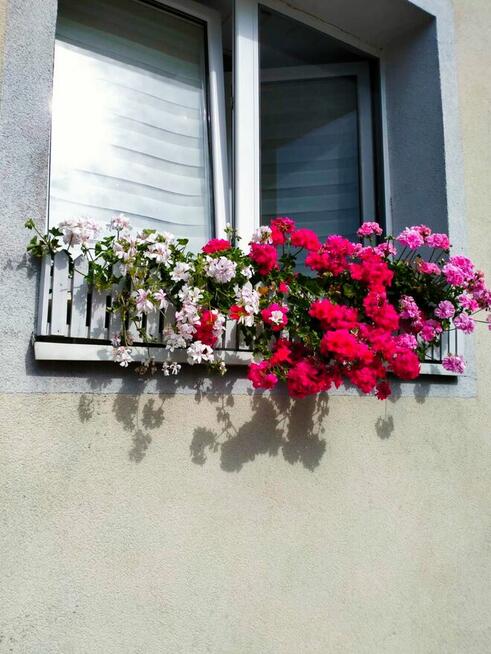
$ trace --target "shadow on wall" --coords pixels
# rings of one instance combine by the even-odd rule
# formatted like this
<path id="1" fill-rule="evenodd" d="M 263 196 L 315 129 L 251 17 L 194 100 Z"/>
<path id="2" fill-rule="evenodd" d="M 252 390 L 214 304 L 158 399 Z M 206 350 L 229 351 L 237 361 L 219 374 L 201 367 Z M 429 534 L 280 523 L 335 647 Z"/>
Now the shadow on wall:
<path id="1" fill-rule="evenodd" d="M 326 424 L 324 420 L 329 414 L 329 395 L 311 396 L 301 400 L 293 400 L 281 392 L 266 394 L 250 392 L 251 415 L 247 421 L 237 424 L 235 407 L 236 397 L 232 392 L 233 378 L 223 378 L 220 384 L 218 393 L 214 382 L 206 378 L 195 387 L 193 399 L 196 405 L 206 402 L 215 407 L 216 418 L 213 422 L 214 429 L 204 426 L 195 427 L 190 447 L 191 462 L 203 466 L 210 456 L 218 456 L 222 470 L 229 472 L 239 472 L 245 464 L 253 461 L 259 456 L 282 456 L 290 464 L 300 464 L 312 472 L 318 466 L 326 450 L 326 441 L 322 438 Z M 120 393 L 114 397 L 113 412 L 117 421 L 131 438 L 131 445 L 128 454 L 130 460 L 138 464 L 143 460 L 152 442 L 152 433 L 160 429 L 166 420 L 164 404 L 181 388 L 176 378 L 174 393 L 167 378 L 165 391 L 158 394 L 135 393 L 134 380 L 129 377 L 123 380 Z M 375 424 L 375 431 L 382 440 L 390 438 L 395 430 L 394 420 L 388 409 L 391 403 L 397 402 L 401 395 L 401 383 L 393 382 L 393 395 L 385 403 L 385 415 L 378 418 Z M 82 422 L 88 422 L 94 415 L 94 396 L 83 394 L 79 403 L 79 417 Z M 421 389 L 417 389 L 416 398 L 419 403 L 425 403 L 427 386 L 421 383 Z M 142 391 L 145 383 L 142 379 Z"/>
<path id="2" fill-rule="evenodd" d="M 323 420 L 329 413 L 327 397 L 312 397 L 299 401 L 292 401 L 286 395 L 255 395 L 251 396 L 252 416 L 248 421 L 237 425 L 233 418 L 234 396 L 206 396 L 206 400 L 216 404 L 217 432 L 201 426 L 195 429 L 190 447 L 191 459 L 195 464 L 204 465 L 210 453 L 219 455 L 222 469 L 228 472 L 236 472 L 241 470 L 245 463 L 252 462 L 258 455 L 276 456 L 280 453 L 289 464 L 299 463 L 309 470 L 314 470 L 319 464 L 326 449 L 326 441 L 319 436 L 324 432 Z"/>

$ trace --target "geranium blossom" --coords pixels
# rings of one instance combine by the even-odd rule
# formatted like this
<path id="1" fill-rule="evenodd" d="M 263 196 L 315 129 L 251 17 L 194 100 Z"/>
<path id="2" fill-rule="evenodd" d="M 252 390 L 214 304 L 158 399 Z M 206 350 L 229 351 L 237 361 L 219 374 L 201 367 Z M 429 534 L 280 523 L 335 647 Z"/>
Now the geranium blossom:
<path id="1" fill-rule="evenodd" d="M 207 254 L 212 254 L 218 252 L 225 251 L 231 249 L 232 245 L 231 245 L 230 241 L 223 239 L 211 239 L 203 246 L 202 251 Z"/>
<path id="2" fill-rule="evenodd" d="M 117 231 L 122 230 L 130 229 L 130 219 L 121 213 L 114 216 L 111 220 L 110 224 L 111 228 L 117 230 Z"/>
<path id="3" fill-rule="evenodd" d="M 261 311 L 261 314 L 265 323 L 271 326 L 273 331 L 279 331 L 287 326 L 288 320 L 287 314 L 289 310 L 287 306 L 276 303 L 273 303 Z"/>
<path id="4" fill-rule="evenodd" d="M 465 362 L 462 356 L 456 355 L 448 355 L 442 360 L 442 364 L 445 369 L 449 371 L 461 374 L 465 371 Z"/>
<path id="5" fill-rule="evenodd" d="M 396 238 L 397 241 L 401 243 L 405 246 L 412 250 L 416 249 L 424 244 L 424 239 L 420 232 L 417 228 L 413 227 L 408 227 L 403 230 Z"/>
<path id="6" fill-rule="evenodd" d="M 154 310 L 154 305 L 150 299 L 150 292 L 144 289 L 140 289 L 135 292 L 136 304 L 136 308 L 138 313 L 147 313 Z"/>
<path id="7" fill-rule="evenodd" d="M 208 257 L 205 266 L 206 273 L 209 277 L 222 284 L 230 282 L 235 277 L 237 266 L 236 262 L 229 260 L 226 256 L 221 256 L 217 258 Z"/>
<path id="8" fill-rule="evenodd" d="M 189 364 L 192 365 L 213 361 L 213 350 L 210 346 L 205 344 L 200 341 L 194 341 L 187 349 L 187 359 Z"/>
<path id="9" fill-rule="evenodd" d="M 373 235 L 381 235 L 383 230 L 380 225 L 376 222 L 364 222 L 357 231 L 357 235 L 361 237 L 367 237 Z"/>

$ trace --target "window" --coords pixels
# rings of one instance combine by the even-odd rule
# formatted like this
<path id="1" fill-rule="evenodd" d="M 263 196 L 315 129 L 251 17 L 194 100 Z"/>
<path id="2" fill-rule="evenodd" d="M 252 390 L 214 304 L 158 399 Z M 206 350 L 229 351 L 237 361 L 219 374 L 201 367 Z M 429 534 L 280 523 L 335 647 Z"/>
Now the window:
<path id="1" fill-rule="evenodd" d="M 180 13 L 163 6 L 130 0 L 61 0 L 59 8 L 55 52 L 49 216 L 52 225 L 71 215 L 87 215 L 104 223 L 119 212 L 127 214 L 137 228 L 156 228 L 189 238 L 191 247 L 198 248 L 227 222 L 225 142 L 223 84 L 219 17 L 213 11 L 194 3 L 179 2 Z"/>

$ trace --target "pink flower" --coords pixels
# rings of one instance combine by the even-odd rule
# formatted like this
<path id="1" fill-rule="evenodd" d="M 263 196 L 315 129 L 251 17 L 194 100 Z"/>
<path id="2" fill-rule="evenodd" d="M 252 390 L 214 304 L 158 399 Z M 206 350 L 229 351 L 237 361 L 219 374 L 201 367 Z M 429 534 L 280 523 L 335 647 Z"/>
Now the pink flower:
<path id="1" fill-rule="evenodd" d="M 374 248 L 374 252 L 378 255 L 387 257 L 392 255 L 393 256 L 397 254 L 397 250 L 391 241 L 387 241 L 378 245 Z"/>
<path id="2" fill-rule="evenodd" d="M 219 239 L 213 238 L 215 239 L 211 239 L 203 246 L 202 251 L 207 254 L 212 254 L 216 252 L 223 251 L 231 249 L 232 245 L 231 245 L 230 241 L 223 239 Z"/>
<path id="3" fill-rule="evenodd" d="M 454 324 L 456 328 L 462 331 L 466 334 L 469 334 L 473 332 L 475 327 L 475 323 L 474 319 L 467 314 L 465 312 L 454 318 Z"/>
<path id="4" fill-rule="evenodd" d="M 400 310 L 401 308 L 400 317 L 403 319 L 416 319 L 420 317 L 420 310 L 415 301 L 413 297 L 405 295 L 400 298 Z"/>
<path id="5" fill-rule="evenodd" d="M 423 224 L 416 226 L 414 226 L 411 228 L 418 232 L 425 241 L 431 236 L 432 232 L 431 228 Z"/>
<path id="6" fill-rule="evenodd" d="M 471 296 L 464 293 L 458 297 L 458 301 L 461 307 L 471 313 L 476 311 L 479 309 L 479 305 L 477 301 Z"/>
<path id="7" fill-rule="evenodd" d="M 465 283 L 465 276 L 461 269 L 453 264 L 448 263 L 443 266 L 443 273 L 448 283 L 453 286 L 463 286 Z"/>
<path id="8" fill-rule="evenodd" d="M 449 239 L 447 235 L 442 233 L 433 233 L 426 238 L 426 245 L 430 246 L 430 247 L 442 249 L 446 251 L 450 249 L 450 243 Z"/>
<path id="9" fill-rule="evenodd" d="M 395 341 L 397 345 L 401 348 L 412 350 L 416 349 L 418 345 L 417 340 L 414 335 L 410 334 L 402 334 L 395 337 Z"/>
<path id="10" fill-rule="evenodd" d="M 413 227 L 411 228 L 407 227 L 396 238 L 396 240 L 412 250 L 416 249 L 424 244 L 424 240 L 423 238 L 417 229 Z"/>
<path id="11" fill-rule="evenodd" d="M 441 273 L 441 269 L 440 268 L 437 264 L 423 261 L 419 263 L 419 270 L 421 273 L 428 274 L 435 274 L 437 275 Z"/>
<path id="12" fill-rule="evenodd" d="M 449 301 L 445 300 L 440 302 L 434 312 L 437 317 L 441 319 L 445 319 L 452 318 L 455 313 L 455 306 Z"/>
<path id="13" fill-rule="evenodd" d="M 288 307 L 284 305 L 280 305 L 277 303 L 273 303 L 261 311 L 264 322 L 271 326 L 273 331 L 279 331 L 287 325 L 288 321 L 287 315 L 288 311 Z"/>
<path id="14" fill-rule="evenodd" d="M 383 230 L 377 222 L 364 222 L 357 231 L 357 235 L 361 237 L 367 237 L 373 234 L 377 235 L 381 235 Z"/>
<path id="15" fill-rule="evenodd" d="M 464 372 L 465 368 L 465 362 L 462 356 L 456 355 L 449 355 L 444 358 L 442 362 L 443 368 L 451 372 L 459 373 L 460 374 Z"/>
<path id="16" fill-rule="evenodd" d="M 419 334 L 423 341 L 428 342 L 435 340 L 438 335 L 443 331 L 440 323 L 434 320 L 426 320 L 423 324 Z"/>

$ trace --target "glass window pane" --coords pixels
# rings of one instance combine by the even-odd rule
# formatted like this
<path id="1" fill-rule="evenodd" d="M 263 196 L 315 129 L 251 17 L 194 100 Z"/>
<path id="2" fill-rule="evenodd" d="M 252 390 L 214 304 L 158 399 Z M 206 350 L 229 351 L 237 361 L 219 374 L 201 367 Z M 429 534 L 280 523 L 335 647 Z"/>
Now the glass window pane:
<path id="1" fill-rule="evenodd" d="M 293 217 L 300 226 L 315 230 L 323 240 L 332 232 L 354 235 L 360 221 L 358 162 L 357 98 L 355 78 L 350 77 L 264 82 L 261 87 L 261 132 L 262 216 L 268 222 L 273 216 L 286 215 Z"/>
<path id="2" fill-rule="evenodd" d="M 188 237 L 192 247 L 199 248 L 212 234 L 211 164 L 208 144 L 206 70 L 206 27 L 202 24 L 132 0 L 69 0 L 60 4 L 55 55 L 50 195 L 50 221 L 52 225 L 65 218 L 84 215 L 106 222 L 116 213 L 124 212 L 137 228 L 153 228 L 170 231 L 177 236 Z"/>
<path id="3" fill-rule="evenodd" d="M 360 56 L 337 41 L 296 21 L 263 9 L 260 13 L 260 41 L 261 90 L 260 97 L 261 159 L 261 209 L 262 221 L 267 224 L 273 216 L 286 215 L 294 218 L 299 226 L 314 229 L 323 240 L 331 233 L 339 233 L 353 238 L 361 221 L 358 93 L 356 76 L 336 73 L 330 64 L 359 63 Z"/>

